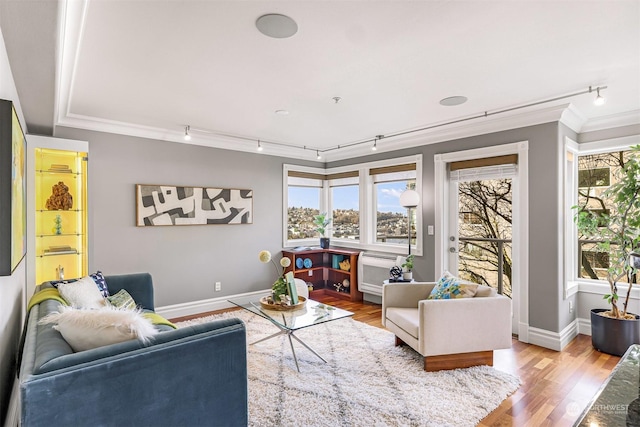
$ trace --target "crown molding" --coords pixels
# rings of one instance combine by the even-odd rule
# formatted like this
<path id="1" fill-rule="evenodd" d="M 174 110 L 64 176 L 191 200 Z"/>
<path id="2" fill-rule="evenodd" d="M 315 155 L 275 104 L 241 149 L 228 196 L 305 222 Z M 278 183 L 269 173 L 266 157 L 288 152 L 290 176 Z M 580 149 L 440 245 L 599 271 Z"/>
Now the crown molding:
<path id="1" fill-rule="evenodd" d="M 617 114 L 590 119 L 582 128 L 580 132 L 589 132 L 602 130 L 632 125 L 636 125 L 640 124 L 640 110 L 633 110 Z"/>

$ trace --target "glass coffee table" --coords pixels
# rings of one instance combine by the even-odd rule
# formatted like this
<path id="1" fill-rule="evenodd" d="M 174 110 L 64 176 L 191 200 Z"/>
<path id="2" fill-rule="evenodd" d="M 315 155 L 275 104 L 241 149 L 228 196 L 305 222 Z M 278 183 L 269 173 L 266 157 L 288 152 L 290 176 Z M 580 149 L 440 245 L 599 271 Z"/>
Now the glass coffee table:
<path id="1" fill-rule="evenodd" d="M 295 335 L 295 332 L 301 329 L 344 318 L 352 316 L 353 313 L 345 310 L 327 305 L 313 300 L 307 299 L 305 304 L 299 309 L 286 311 L 267 309 L 262 306 L 258 297 L 250 300 L 245 299 L 230 299 L 229 302 L 239 307 L 263 318 L 269 321 L 279 329 L 279 331 L 271 335 L 254 342 L 249 345 L 253 345 L 283 335 L 287 335 L 298 372 L 300 372 L 298 362 L 293 344 L 293 340 L 295 340 L 306 348 L 325 363 L 328 363 L 317 352 Z"/>

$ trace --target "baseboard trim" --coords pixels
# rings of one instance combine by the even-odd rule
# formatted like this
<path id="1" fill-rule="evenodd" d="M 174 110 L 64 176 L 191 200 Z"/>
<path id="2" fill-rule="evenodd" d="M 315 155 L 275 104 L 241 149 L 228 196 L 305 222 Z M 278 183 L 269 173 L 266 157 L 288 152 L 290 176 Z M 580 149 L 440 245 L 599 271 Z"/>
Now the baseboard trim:
<path id="1" fill-rule="evenodd" d="M 270 291 L 270 289 L 263 290 L 233 295 L 209 299 L 171 305 L 156 308 L 156 313 L 168 319 L 178 318 L 213 311 L 226 309 L 234 307 L 227 299 L 245 300 L 249 302 L 254 296 L 264 295 Z"/>
<path id="2" fill-rule="evenodd" d="M 577 318 L 578 328 L 578 333 L 586 335 L 591 336 L 591 323 L 590 319 L 580 318 L 578 320 Z"/>
<path id="3" fill-rule="evenodd" d="M 20 414 L 19 395 L 19 379 L 15 377 L 12 389 L 6 417 L 4 425 L 6 427 L 15 427 L 19 425 Z"/>
<path id="4" fill-rule="evenodd" d="M 574 320 L 560 332 L 554 332 L 532 327 L 529 327 L 529 343 L 557 351 L 562 351 L 578 334 L 578 324 L 577 320 Z"/>

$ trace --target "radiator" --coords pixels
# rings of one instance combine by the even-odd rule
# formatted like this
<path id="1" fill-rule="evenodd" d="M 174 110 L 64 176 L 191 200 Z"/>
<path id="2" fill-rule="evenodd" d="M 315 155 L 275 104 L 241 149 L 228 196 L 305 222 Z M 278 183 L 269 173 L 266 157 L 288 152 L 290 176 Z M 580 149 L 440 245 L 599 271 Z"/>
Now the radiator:
<path id="1" fill-rule="evenodd" d="M 382 295 L 383 282 L 389 279 L 389 272 L 390 268 L 396 265 L 396 256 L 389 256 L 361 253 L 359 258 L 358 269 L 358 290 L 363 293 L 380 296 Z"/>

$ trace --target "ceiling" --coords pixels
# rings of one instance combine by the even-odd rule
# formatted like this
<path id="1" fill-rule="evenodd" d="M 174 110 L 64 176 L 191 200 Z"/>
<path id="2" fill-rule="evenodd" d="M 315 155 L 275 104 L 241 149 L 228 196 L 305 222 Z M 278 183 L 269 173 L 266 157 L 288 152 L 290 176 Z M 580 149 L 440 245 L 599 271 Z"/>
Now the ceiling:
<path id="1" fill-rule="evenodd" d="M 62 34 L 55 42 L 55 100 L 50 107 L 51 126 L 67 126 L 183 142 L 184 125 L 191 126 L 191 143 L 254 152 L 260 139 L 265 153 L 315 160 L 318 151 L 325 162 L 369 153 L 377 135 L 385 135 L 376 145 L 382 151 L 549 120 L 549 115 L 571 112 L 575 131 L 640 122 L 640 1 L 531 1 L 509 0 L 475 1 L 125 1 L 59 1 L 60 13 L 52 16 Z M 266 13 L 286 14 L 297 22 L 298 32 L 290 38 L 270 38 L 257 31 L 255 20 Z M 587 90 L 604 85 L 605 106 L 593 106 L 594 92 L 503 113 L 499 111 Z M 459 106 L 441 106 L 439 100 L 461 94 L 469 101 Z M 8 48 L 14 74 L 13 58 L 18 54 L 15 47 Z M 395 136 L 400 133 L 423 128 L 431 129 Z M 30 91 L 23 82 L 18 94 Z M 288 115 L 275 114 L 277 110 L 288 110 Z M 33 123 L 46 129 L 48 123 Z M 2 21 L 4 35 L 7 16 Z"/>

